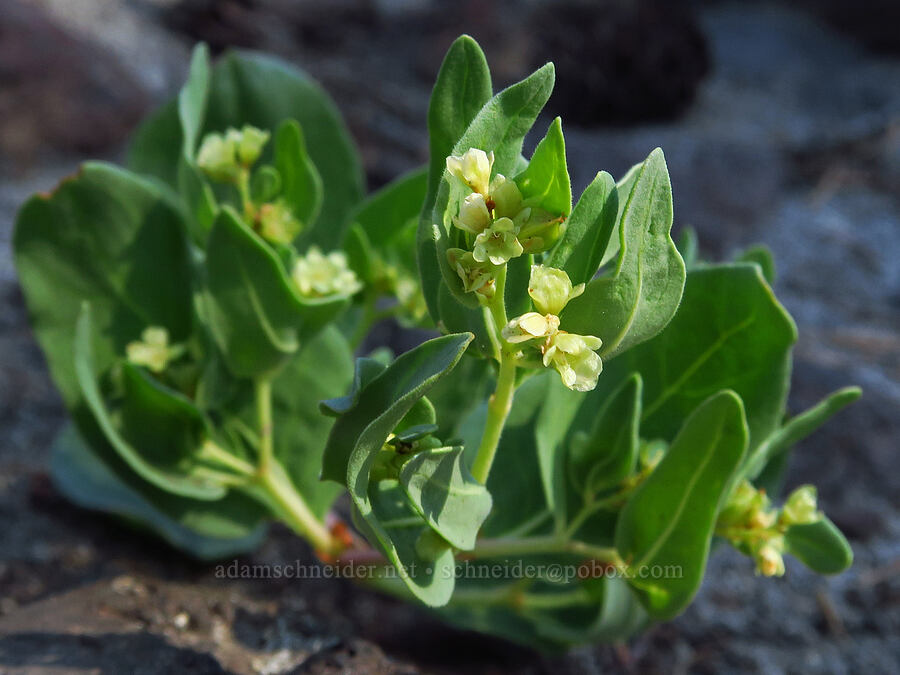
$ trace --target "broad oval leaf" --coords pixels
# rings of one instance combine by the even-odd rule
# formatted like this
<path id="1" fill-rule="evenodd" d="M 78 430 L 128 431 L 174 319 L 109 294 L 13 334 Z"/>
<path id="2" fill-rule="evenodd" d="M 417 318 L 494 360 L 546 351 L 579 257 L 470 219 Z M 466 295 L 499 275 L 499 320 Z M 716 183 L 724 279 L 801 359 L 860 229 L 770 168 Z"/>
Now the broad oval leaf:
<path id="1" fill-rule="evenodd" d="M 599 268 L 617 220 L 619 200 L 619 194 L 612 176 L 605 172 L 599 172 L 581 195 L 567 223 L 566 228 L 556 247 L 547 255 L 544 265 L 565 270 L 574 284 L 585 283 L 591 281 Z"/>
<path id="2" fill-rule="evenodd" d="M 837 574 L 849 568 L 853 561 L 853 552 L 845 537 L 835 525 L 827 518 L 824 517 L 816 522 L 791 526 L 785 534 L 785 550 L 815 572 L 822 574 Z"/>
<path id="3" fill-rule="evenodd" d="M 561 317 L 564 326 L 571 332 L 598 336 L 602 339 L 601 356 L 609 358 L 651 338 L 662 330 L 674 316 L 680 302 L 685 281 L 685 266 L 670 235 L 673 217 L 671 187 L 665 160 L 661 149 L 656 149 L 648 157 L 637 174 L 633 188 L 624 209 L 619 229 L 619 250 L 615 268 L 611 275 L 589 281 L 583 294 L 568 304 Z"/>
<path id="4" fill-rule="evenodd" d="M 225 495 L 225 487 L 207 474 L 197 471 L 198 465 L 190 447 L 184 447 L 188 438 L 197 436 L 195 427 L 202 424 L 201 414 L 187 401 L 150 387 L 134 370 L 125 369 L 125 390 L 131 401 L 124 410 L 123 423 L 132 426 L 130 435 L 116 424 L 104 400 L 97 381 L 100 374 L 94 361 L 90 305 L 85 303 L 75 331 L 75 370 L 84 400 L 109 443 L 132 469 L 156 487 L 180 496 L 206 500 L 217 500 Z M 173 436 L 166 445 L 159 446 L 161 438 L 155 434 L 154 426 L 162 423 Z M 183 447 L 173 447 L 179 436 Z"/>
<path id="5" fill-rule="evenodd" d="M 428 113 L 429 153 L 428 175 L 424 202 L 421 206 L 423 218 L 429 220 L 438 186 L 445 171 L 445 161 L 478 113 L 492 96 L 491 76 L 485 56 L 477 42 L 468 35 L 462 35 L 453 42 L 444 58 L 431 94 Z"/>
<path id="6" fill-rule="evenodd" d="M 304 234 L 304 241 L 317 244 L 327 251 L 340 245 L 348 217 L 363 195 L 363 175 L 357 152 L 347 129 L 330 97 L 305 73 L 274 58 L 247 51 L 228 51 L 212 68 L 204 122 L 199 136 L 231 127 L 241 128 L 246 123 L 274 133 L 284 120 L 295 119 L 306 132 L 309 155 L 321 176 L 324 190 L 323 203 L 316 227 Z M 176 102 L 172 101 L 153 114 L 138 130 L 129 151 L 128 166 L 138 172 L 153 175 L 175 187 L 177 160 L 184 146 Z"/>
<path id="7" fill-rule="evenodd" d="M 417 453 L 404 463 L 400 471 L 399 480 L 412 505 L 436 532 L 456 548 L 470 550 L 474 547 L 478 532 L 491 510 L 492 502 L 491 497 L 485 486 L 474 479 L 463 460 L 463 447 L 446 447 Z"/>
<path id="8" fill-rule="evenodd" d="M 82 507 L 123 517 L 147 527 L 172 546 L 198 559 L 205 560 L 224 559 L 252 551 L 261 544 L 266 533 L 265 523 L 268 514 L 258 502 L 235 490 L 231 490 L 220 500 L 204 501 L 181 497 L 155 487 L 136 473 L 101 440 L 87 443 L 71 424 L 62 430 L 53 444 L 50 469 L 55 484 L 66 497 Z"/>
<path id="9" fill-rule="evenodd" d="M 744 457 L 748 436 L 741 399 L 732 391 L 724 391 L 709 398 L 688 418 L 666 454 L 651 474 L 629 499 L 619 515 L 615 535 L 616 547 L 628 566 L 630 584 L 637 590 L 650 615 L 658 619 L 668 619 L 680 613 L 692 599 L 702 580 L 717 514 L 731 479 Z"/>
<path id="10" fill-rule="evenodd" d="M 173 343 L 187 340 L 193 327 L 191 264 L 184 219 L 171 196 L 150 182 L 108 164 L 90 162 L 48 194 L 38 194 L 27 201 L 18 214 L 13 241 L 15 261 L 35 334 L 44 352 L 54 380 L 73 416 L 82 398 L 75 374 L 73 335 L 83 300 L 91 303 L 94 331 L 92 349 L 97 371 L 105 371 L 148 326 L 165 327 Z M 166 267 L 165 275 L 159 272 L 163 262 Z"/>
<path id="11" fill-rule="evenodd" d="M 413 595 L 430 607 L 444 606 L 451 598 L 455 584 L 455 564 L 453 552 L 449 544 L 441 539 L 419 514 L 414 511 L 397 480 L 383 480 L 370 485 L 366 499 L 371 509 L 369 516 L 361 519 L 358 511 L 354 512 L 356 524 L 372 543 L 380 548 L 397 571 L 398 575 Z"/>
<path id="12" fill-rule="evenodd" d="M 778 428 L 783 415 L 789 383 L 791 347 L 797 337 L 793 321 L 776 299 L 754 264 L 723 264 L 711 266 L 700 265 L 688 274 L 683 300 L 673 320 L 657 337 L 629 351 L 606 364 L 595 391 L 598 397 L 606 396 L 634 371 L 640 372 L 644 386 L 641 431 L 645 438 L 672 439 L 687 416 L 706 398 L 725 388 L 734 390 L 743 400 L 750 433 L 750 452 Z"/>

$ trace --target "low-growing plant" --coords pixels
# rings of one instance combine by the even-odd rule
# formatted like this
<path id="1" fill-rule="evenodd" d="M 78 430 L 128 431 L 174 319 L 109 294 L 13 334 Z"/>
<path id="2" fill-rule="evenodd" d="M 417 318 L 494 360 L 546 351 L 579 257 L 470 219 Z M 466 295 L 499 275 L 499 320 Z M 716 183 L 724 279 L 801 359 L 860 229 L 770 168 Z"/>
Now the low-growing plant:
<path id="1" fill-rule="evenodd" d="M 205 47 L 196 48 L 186 86 L 136 132 L 126 169 L 91 161 L 49 194 L 37 194 L 21 208 L 15 232 L 15 257 L 35 333 L 72 419 L 54 447 L 52 471 L 58 485 L 75 503 L 127 517 L 195 556 L 214 560 L 254 549 L 271 519 L 284 522 L 312 545 L 326 566 L 368 566 L 367 582 L 426 604 L 454 623 L 550 649 L 591 641 L 618 640 L 686 608 L 701 583 L 711 546 L 724 541 L 750 557 L 759 574 L 781 576 L 788 553 L 820 573 L 839 573 L 853 558 L 846 540 L 818 508 L 815 488 L 803 485 L 777 506 L 771 499 L 790 447 L 859 395 L 857 388 L 842 389 L 805 413 L 785 416 L 795 324 L 771 292 L 773 265 L 764 249 L 753 249 L 733 263 L 700 263 L 690 235 L 679 249 L 671 238 L 672 194 L 664 155 L 658 148 L 618 180 L 600 171 L 573 206 L 561 122 L 554 119 L 528 160 L 521 150 L 554 86 L 552 63 L 495 95 L 481 48 L 465 35 L 452 44 L 436 80 L 428 115 L 430 162 L 365 199 L 359 159 L 333 103 L 307 76 L 265 56 L 231 51 L 211 68 Z M 384 346 L 352 361 L 372 325 L 385 317 L 442 334 L 395 358 Z"/>

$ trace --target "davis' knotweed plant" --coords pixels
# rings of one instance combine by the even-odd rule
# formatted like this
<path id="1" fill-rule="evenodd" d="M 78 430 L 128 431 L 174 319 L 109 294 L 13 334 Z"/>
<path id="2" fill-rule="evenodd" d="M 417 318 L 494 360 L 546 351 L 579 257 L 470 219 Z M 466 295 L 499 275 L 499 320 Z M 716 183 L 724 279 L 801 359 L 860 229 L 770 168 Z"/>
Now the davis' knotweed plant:
<path id="1" fill-rule="evenodd" d="M 258 546 L 267 520 L 280 520 L 310 542 L 325 565 L 365 570 L 366 582 L 429 605 L 453 623 L 551 649 L 597 640 L 616 641 L 684 610 L 699 587 L 713 542 L 728 543 L 747 555 L 760 575 L 781 576 L 788 553 L 820 573 L 838 573 L 852 562 L 847 541 L 819 509 L 814 487 L 802 486 L 778 504 L 771 499 L 790 447 L 860 393 L 848 387 L 797 416 L 785 416 L 795 324 L 771 292 L 773 264 L 763 248 L 724 264 L 699 263 L 691 236 L 678 248 L 671 238 L 672 198 L 665 158 L 657 148 L 618 181 L 599 172 L 573 206 L 561 122 L 554 119 L 528 159 L 522 144 L 550 95 L 555 75 L 551 63 L 496 95 L 479 45 L 464 35 L 451 46 L 436 81 L 429 110 L 429 164 L 364 199 L 359 159 L 332 102 L 308 77 L 268 57 L 233 51 L 211 68 L 205 47 L 198 47 L 183 91 L 137 130 L 126 169 L 92 161 L 50 193 L 36 195 L 21 208 L 15 234 L 15 257 L 34 329 L 73 421 L 56 442 L 52 470 L 58 486 L 76 503 L 126 517 L 197 557 L 220 560 Z M 395 358 L 385 346 L 352 361 L 373 323 L 386 317 L 443 334 Z"/>

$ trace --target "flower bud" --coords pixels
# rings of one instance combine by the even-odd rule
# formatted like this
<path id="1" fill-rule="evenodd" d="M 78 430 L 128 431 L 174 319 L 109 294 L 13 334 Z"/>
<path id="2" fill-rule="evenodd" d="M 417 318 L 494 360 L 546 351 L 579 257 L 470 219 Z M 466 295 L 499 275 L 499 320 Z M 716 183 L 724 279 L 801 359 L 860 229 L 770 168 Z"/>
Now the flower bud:
<path id="1" fill-rule="evenodd" d="M 235 182 L 240 171 L 237 161 L 235 141 L 233 137 L 225 136 L 215 133 L 205 135 L 196 157 L 197 166 L 212 179 L 221 182 Z"/>
<path id="2" fill-rule="evenodd" d="M 258 209 L 257 217 L 260 235 L 268 241 L 283 244 L 289 244 L 295 239 L 302 229 L 302 224 L 294 216 L 290 208 L 283 201 L 277 201 L 273 203 L 264 204 Z"/>
<path id="3" fill-rule="evenodd" d="M 493 297 L 495 291 L 494 276 L 494 271 L 491 264 L 476 261 L 472 253 L 457 248 L 447 250 L 447 258 L 449 263 L 456 271 L 463 283 L 465 292 L 475 292 L 487 298 Z"/>
<path id="4" fill-rule="evenodd" d="M 492 219 L 487 207 L 484 196 L 476 191 L 466 196 L 460 208 L 459 216 L 453 218 L 453 223 L 460 229 L 477 235 L 491 225 Z"/>
<path id="5" fill-rule="evenodd" d="M 246 125 L 239 131 L 230 128 L 226 134 L 234 139 L 238 161 L 246 168 L 251 166 L 258 160 L 263 148 L 270 138 L 270 133 L 249 125 Z"/>
<path id="6" fill-rule="evenodd" d="M 494 213 L 495 217 L 506 217 L 514 220 L 522 210 L 522 195 L 515 181 L 508 179 L 499 173 L 493 180 L 490 185 L 490 198 L 493 203 Z"/>
<path id="7" fill-rule="evenodd" d="M 565 271 L 558 269 L 541 265 L 532 265 L 528 291 L 539 313 L 559 315 L 570 300 L 582 294 L 585 287 L 583 283 L 574 287 Z"/>
<path id="8" fill-rule="evenodd" d="M 494 160 L 494 152 L 486 153 L 481 149 L 471 148 L 461 156 L 449 156 L 446 161 L 447 170 L 453 175 L 460 179 L 476 192 L 487 196 L 490 182 L 490 176 Z"/>
<path id="9" fill-rule="evenodd" d="M 564 230 L 562 217 L 553 215 L 540 209 L 531 209 L 526 221 L 521 223 L 519 237 L 526 252 L 531 254 L 543 252 L 550 249 L 559 239 Z"/>
<path id="10" fill-rule="evenodd" d="M 559 317 L 549 314 L 544 316 L 536 312 L 529 312 L 512 320 L 502 329 L 501 334 L 504 339 L 511 343 L 519 343 L 534 339 L 548 337 L 557 332 L 559 325 Z"/>
<path id="11" fill-rule="evenodd" d="M 822 518 L 822 513 L 817 510 L 817 492 L 815 486 L 805 485 L 798 488 L 791 493 L 783 507 L 780 519 L 784 525 L 806 524 L 816 522 Z"/>
<path id="12" fill-rule="evenodd" d="M 594 350 L 599 349 L 602 343 L 600 339 L 594 336 L 583 336 L 560 331 L 551 336 L 544 347 L 543 362 L 545 367 L 553 367 L 558 371 L 565 386 L 573 390 L 583 392 L 593 390 L 596 386 L 599 375 L 602 369 L 602 362 L 600 357 Z"/>
<path id="13" fill-rule="evenodd" d="M 473 253 L 475 260 L 479 262 L 490 262 L 495 265 L 502 265 L 512 259 L 522 255 L 523 249 L 516 236 L 516 228 L 512 220 L 508 218 L 499 218 L 477 236 Z"/>
<path id="14" fill-rule="evenodd" d="M 758 572 L 763 575 L 768 577 L 777 576 L 783 576 L 785 572 L 785 568 L 782 555 L 783 545 L 783 537 L 774 537 L 765 543 L 754 553 L 754 557 L 757 567 Z"/>
<path id="15" fill-rule="evenodd" d="M 320 297 L 334 295 L 352 295 L 360 290 L 362 286 L 355 274 L 348 266 L 346 256 L 343 252 L 337 251 L 324 255 L 317 247 L 312 246 L 305 256 L 298 258 L 292 271 L 292 277 L 301 294 L 310 297 Z"/>

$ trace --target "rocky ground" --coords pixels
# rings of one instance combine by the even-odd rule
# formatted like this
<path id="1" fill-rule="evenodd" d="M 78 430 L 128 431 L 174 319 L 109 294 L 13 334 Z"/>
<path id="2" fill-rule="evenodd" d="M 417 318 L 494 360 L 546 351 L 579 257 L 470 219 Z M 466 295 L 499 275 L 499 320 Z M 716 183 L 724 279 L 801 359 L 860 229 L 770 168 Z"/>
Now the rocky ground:
<path id="1" fill-rule="evenodd" d="M 622 29 L 593 47 L 616 50 L 627 27 L 646 45 L 665 34 L 657 49 L 623 65 L 642 84 L 614 105 L 620 112 L 636 101 L 656 101 L 662 108 L 639 126 L 567 127 L 570 169 L 578 189 L 601 167 L 618 175 L 658 144 L 665 149 L 673 181 L 677 223 L 697 228 L 705 256 L 723 257 L 760 240 L 772 248 L 780 271 L 775 290 L 800 325 L 790 409 L 800 410 L 838 386 L 857 382 L 865 388 L 864 399 L 798 448 L 788 472 L 787 485 L 816 482 L 823 506 L 851 539 L 857 564 L 838 578 L 822 579 L 791 563 L 783 580 L 756 578 L 747 560 L 723 549 L 714 554 L 698 600 L 684 615 L 619 648 L 582 648 L 566 656 L 544 657 L 499 641 L 450 630 L 420 611 L 339 581 L 222 581 L 209 566 L 197 565 L 101 516 L 74 508 L 56 493 L 45 472 L 50 443 L 64 414 L 29 331 L 8 250 L 14 210 L 29 193 L 52 186 L 85 156 L 120 157 L 123 139 L 147 106 L 178 86 L 192 39 L 270 49 L 292 58 L 324 82 L 348 117 L 373 186 L 422 161 L 428 84 L 451 37 L 465 29 L 482 39 L 500 83 L 510 81 L 541 55 L 534 23 L 522 19 L 531 3 L 518 2 L 514 21 L 503 3 L 483 12 L 479 3 L 456 3 L 457 16 L 413 14 L 430 4 L 420 0 L 338 1 L 325 13 L 309 1 L 0 0 L 0 351 L 0 672 L 204 673 L 477 672 L 589 673 L 638 672 L 891 673 L 900 669 L 900 479 L 896 466 L 900 429 L 900 63 L 878 22 L 841 22 L 832 2 L 822 17 L 847 35 L 810 16 L 772 6 L 702 3 L 696 20 L 677 23 L 650 2 L 641 17 L 615 17 Z M 288 532 L 277 529 L 250 562 L 308 561 L 308 552 Z M 548 106 L 564 117 L 577 102 L 562 95 Z M 557 25 L 539 24 L 541 31 L 569 31 L 563 14 Z M 682 58 L 674 74 L 658 66 Z"/>

